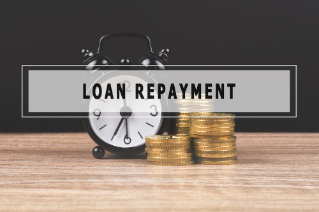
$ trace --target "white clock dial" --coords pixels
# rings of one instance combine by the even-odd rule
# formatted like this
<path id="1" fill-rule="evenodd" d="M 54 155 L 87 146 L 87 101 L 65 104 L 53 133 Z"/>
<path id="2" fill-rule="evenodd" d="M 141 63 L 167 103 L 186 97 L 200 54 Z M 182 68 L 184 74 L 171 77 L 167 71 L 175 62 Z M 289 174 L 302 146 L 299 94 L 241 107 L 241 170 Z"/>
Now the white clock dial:
<path id="1" fill-rule="evenodd" d="M 90 124 L 95 134 L 103 141 L 108 144 L 118 147 L 127 148 L 139 146 L 145 144 L 145 136 L 156 134 L 162 122 L 162 108 L 160 99 L 157 98 L 157 94 L 154 90 L 154 99 L 147 99 L 147 81 L 135 76 L 125 75 L 112 77 L 101 83 L 102 91 L 101 99 L 94 99 L 92 96 L 89 105 L 89 116 Z M 123 120 L 116 135 L 114 135 L 118 126 L 121 121 L 122 117 L 120 114 L 121 110 L 123 111 L 124 103 L 124 99 L 117 99 L 117 90 L 115 89 L 118 83 L 125 83 L 126 92 L 125 96 L 126 102 L 126 111 L 130 110 L 132 113 L 128 118 Z M 145 99 L 135 99 L 135 86 L 138 82 L 143 85 L 144 89 L 142 93 Z M 113 91 L 114 99 L 105 99 L 106 88 L 108 84 L 111 84 Z M 114 114 L 109 118 L 104 116 L 106 115 Z M 127 133 L 129 138 L 124 139 Z"/>

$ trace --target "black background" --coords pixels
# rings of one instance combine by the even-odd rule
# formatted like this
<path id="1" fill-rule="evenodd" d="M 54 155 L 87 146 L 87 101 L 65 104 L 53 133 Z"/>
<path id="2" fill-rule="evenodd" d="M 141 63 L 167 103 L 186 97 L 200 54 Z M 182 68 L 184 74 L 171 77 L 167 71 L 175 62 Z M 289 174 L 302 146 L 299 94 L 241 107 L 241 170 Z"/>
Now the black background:
<path id="1" fill-rule="evenodd" d="M 169 64 L 178 65 L 298 65 L 298 118 L 280 119 L 236 119 L 236 132 L 319 132 L 319 126 L 319 83 L 319 1 L 284 1 L 280 0 L 270 1 L 229 1 L 225 0 L 219 1 L 178 1 L 174 0 L 166 1 L 149 0 L 145 1 L 27 1 L 20 1 L 1 1 L 0 10 L 1 21 L 0 96 L 0 132 L 50 132 L 85 131 L 81 119 L 60 119 L 56 118 L 48 119 L 39 118 L 35 119 L 21 119 L 21 65 L 74 65 L 81 64 L 82 60 L 80 51 L 84 46 L 96 53 L 99 38 L 104 35 L 120 32 L 133 32 L 147 34 L 151 39 L 155 53 L 167 46 L 172 51 Z M 117 64 L 120 58 L 127 56 L 136 64 L 140 57 L 147 54 L 147 49 L 143 40 L 127 38 L 128 39 L 115 39 L 105 45 L 103 52 L 110 57 Z"/>

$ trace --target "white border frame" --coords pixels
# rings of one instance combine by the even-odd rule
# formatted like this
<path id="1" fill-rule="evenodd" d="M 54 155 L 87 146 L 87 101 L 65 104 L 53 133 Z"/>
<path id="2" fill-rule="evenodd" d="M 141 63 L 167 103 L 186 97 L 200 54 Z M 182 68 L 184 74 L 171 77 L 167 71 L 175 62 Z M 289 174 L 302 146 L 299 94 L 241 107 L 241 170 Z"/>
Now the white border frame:
<path id="1" fill-rule="evenodd" d="M 164 65 L 167 66 L 216 66 L 294 66 L 296 71 L 295 72 L 295 116 L 236 116 L 236 118 L 297 118 L 297 65 Z M 23 67 L 28 66 L 77 66 L 81 67 L 87 65 L 22 65 L 21 68 L 21 118 L 87 118 L 84 116 L 24 116 L 23 113 Z M 130 65 L 133 66 L 143 66 L 141 65 Z M 119 66 L 117 65 L 108 65 L 111 66 Z M 151 65 L 154 66 L 156 65 Z"/>

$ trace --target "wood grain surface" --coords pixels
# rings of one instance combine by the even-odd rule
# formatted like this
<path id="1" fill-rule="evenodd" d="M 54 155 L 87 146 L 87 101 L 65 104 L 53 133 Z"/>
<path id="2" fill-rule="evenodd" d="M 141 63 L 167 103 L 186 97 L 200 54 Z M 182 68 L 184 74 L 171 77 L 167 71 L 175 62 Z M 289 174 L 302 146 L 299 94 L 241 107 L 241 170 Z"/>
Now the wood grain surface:
<path id="1" fill-rule="evenodd" d="M 183 167 L 166 167 L 149 165 L 144 154 L 132 157 L 121 157 L 108 153 L 100 160 L 95 160 L 90 152 L 95 145 L 86 133 L 51 133 L 49 134 L 0 134 L 0 211 L 139 211 L 311 211 L 319 211 L 319 133 L 237 133 L 238 164 L 232 165 L 195 165 Z"/>

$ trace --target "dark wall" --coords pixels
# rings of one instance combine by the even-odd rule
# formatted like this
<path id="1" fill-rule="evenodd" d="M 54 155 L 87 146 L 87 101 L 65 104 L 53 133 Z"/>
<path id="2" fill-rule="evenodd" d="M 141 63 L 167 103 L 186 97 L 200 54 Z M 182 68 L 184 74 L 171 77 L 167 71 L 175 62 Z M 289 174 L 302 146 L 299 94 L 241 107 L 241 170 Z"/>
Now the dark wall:
<path id="1" fill-rule="evenodd" d="M 170 64 L 182 65 L 186 64 L 239 65 L 255 64 L 264 65 L 298 65 L 298 119 L 236 119 L 236 131 L 273 132 L 319 132 L 319 84 L 319 1 L 287 1 L 280 0 L 270 1 L 229 1 L 225 0 L 217 1 L 178 1 L 174 0 L 166 1 L 149 0 L 145 1 L 122 0 L 110 1 L 21 1 L 1 1 L 0 9 L 1 25 L 0 46 L 1 50 L 0 91 L 0 132 L 29 132 L 84 131 L 81 119 L 21 119 L 21 65 L 50 65 L 63 64 L 76 65 L 82 62 L 80 54 L 81 48 L 86 47 L 95 52 L 97 48 L 98 40 L 102 35 L 120 32 L 132 32 L 148 34 L 152 40 L 153 46 L 156 52 L 167 45 L 171 50 Z M 108 42 L 104 52 L 116 62 L 122 57 L 129 56 L 133 62 L 148 52 L 142 40 L 121 39 Z"/>

